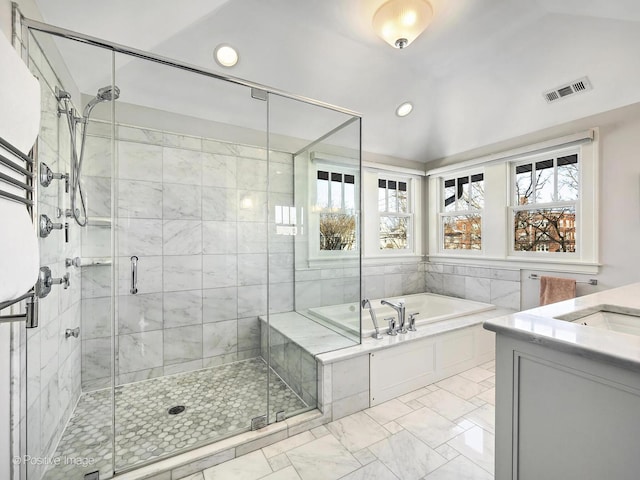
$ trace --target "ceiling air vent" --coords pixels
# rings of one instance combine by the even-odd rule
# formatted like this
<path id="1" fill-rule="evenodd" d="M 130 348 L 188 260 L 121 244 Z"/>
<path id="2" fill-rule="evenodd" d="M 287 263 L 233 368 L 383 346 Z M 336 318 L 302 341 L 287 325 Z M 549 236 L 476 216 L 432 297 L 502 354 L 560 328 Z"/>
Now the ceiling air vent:
<path id="1" fill-rule="evenodd" d="M 575 94 L 585 92 L 593 88 L 587 76 L 579 79 L 551 90 L 545 91 L 543 95 L 547 102 L 550 103 Z"/>

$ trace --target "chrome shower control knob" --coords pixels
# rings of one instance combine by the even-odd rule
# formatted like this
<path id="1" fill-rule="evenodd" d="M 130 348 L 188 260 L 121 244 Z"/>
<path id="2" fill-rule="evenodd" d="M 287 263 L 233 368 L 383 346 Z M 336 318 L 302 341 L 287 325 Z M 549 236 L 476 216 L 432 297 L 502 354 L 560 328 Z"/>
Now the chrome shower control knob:
<path id="1" fill-rule="evenodd" d="M 52 230 L 56 229 L 60 230 L 64 228 L 64 225 L 61 223 L 53 223 L 49 217 L 45 214 L 41 214 L 39 224 L 39 231 L 40 237 L 45 238 L 50 234 Z"/>

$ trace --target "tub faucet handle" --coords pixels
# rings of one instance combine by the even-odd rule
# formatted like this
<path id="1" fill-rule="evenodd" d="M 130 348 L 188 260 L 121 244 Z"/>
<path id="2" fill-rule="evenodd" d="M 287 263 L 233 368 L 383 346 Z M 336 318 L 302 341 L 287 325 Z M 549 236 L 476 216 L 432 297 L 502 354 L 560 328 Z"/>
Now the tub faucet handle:
<path id="1" fill-rule="evenodd" d="M 416 316 L 419 315 L 420 312 L 416 312 L 409 314 L 409 324 L 408 331 L 413 331 L 413 332 L 417 331 L 415 324 L 416 322 Z"/>
<path id="2" fill-rule="evenodd" d="M 389 330 L 388 328 L 387 334 L 391 336 L 395 336 L 397 335 L 396 324 L 396 318 L 394 317 L 388 317 L 390 318 L 385 318 L 385 321 L 387 321 L 389 325 Z"/>

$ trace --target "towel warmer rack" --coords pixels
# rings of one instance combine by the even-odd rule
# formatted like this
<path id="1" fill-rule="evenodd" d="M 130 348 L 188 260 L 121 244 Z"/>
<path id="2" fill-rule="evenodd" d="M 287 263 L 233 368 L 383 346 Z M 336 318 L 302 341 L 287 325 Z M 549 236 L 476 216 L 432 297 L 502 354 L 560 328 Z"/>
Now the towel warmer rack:
<path id="1" fill-rule="evenodd" d="M 596 286 L 598 283 L 597 279 L 590 279 L 586 281 L 582 281 L 576 280 L 576 283 L 581 284 L 586 284 Z M 540 276 L 537 274 L 530 274 L 528 278 L 534 280 L 539 280 Z"/>
<path id="2" fill-rule="evenodd" d="M 36 216 L 36 205 L 35 198 L 36 188 L 34 180 L 35 164 L 34 160 L 36 145 L 31 151 L 30 157 L 26 155 L 0 136 L 0 165 L 24 177 L 24 179 L 14 177 L 0 172 L 0 197 L 15 202 L 25 205 L 33 222 Z M 38 310 L 37 306 L 38 298 L 34 286 L 26 293 L 16 298 L 0 303 L 0 311 L 26 299 L 26 312 L 18 314 L 0 315 L 0 323 L 4 323 L 25 320 L 27 328 L 34 328 L 38 326 Z M 21 166 L 20 161 L 25 163 Z"/>

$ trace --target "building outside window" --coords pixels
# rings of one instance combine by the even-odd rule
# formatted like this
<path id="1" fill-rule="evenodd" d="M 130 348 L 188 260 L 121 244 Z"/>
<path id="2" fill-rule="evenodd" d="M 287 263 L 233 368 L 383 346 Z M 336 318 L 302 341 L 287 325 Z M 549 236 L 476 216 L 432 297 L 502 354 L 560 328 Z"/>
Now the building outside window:
<path id="1" fill-rule="evenodd" d="M 468 175 L 458 175 L 453 178 L 444 178 L 443 183 L 443 198 L 441 199 L 440 214 L 441 241 L 443 250 L 473 250 L 477 251 L 482 249 L 482 214 L 484 207 L 484 173 L 477 173 Z"/>
<path id="2" fill-rule="evenodd" d="M 379 249 L 384 251 L 401 250 L 412 250 L 413 210 L 409 189 L 411 184 L 409 178 L 400 180 L 380 177 L 378 183 L 379 243 Z"/>
<path id="3" fill-rule="evenodd" d="M 513 190 L 511 212 L 513 235 L 513 252 L 522 252 L 575 253 L 577 248 L 576 241 L 576 227 L 580 187 L 579 182 L 579 160 L 577 151 L 568 154 L 556 155 L 551 154 L 524 162 L 517 162 L 512 167 L 512 186 Z"/>

